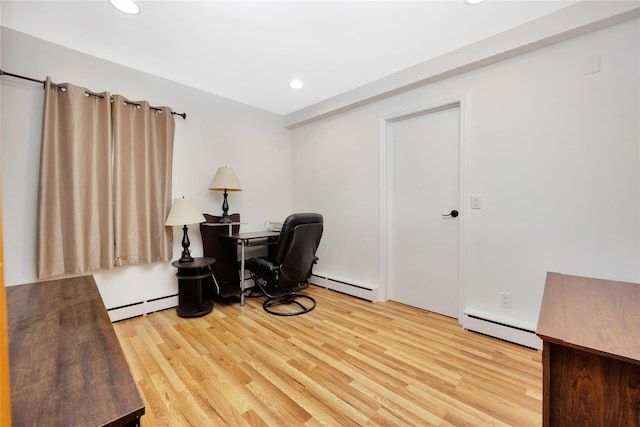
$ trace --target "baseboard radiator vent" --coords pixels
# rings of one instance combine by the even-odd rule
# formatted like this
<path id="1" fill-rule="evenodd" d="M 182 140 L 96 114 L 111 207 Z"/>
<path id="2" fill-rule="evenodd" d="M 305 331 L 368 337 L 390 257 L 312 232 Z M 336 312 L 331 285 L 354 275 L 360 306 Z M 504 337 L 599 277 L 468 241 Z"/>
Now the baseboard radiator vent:
<path id="1" fill-rule="evenodd" d="M 111 322 L 114 322 L 134 317 L 141 316 L 169 308 L 176 307 L 178 304 L 178 295 L 176 294 L 166 296 L 148 300 L 133 303 L 108 309 L 107 309 Z"/>
<path id="2" fill-rule="evenodd" d="M 309 283 L 322 287 L 357 297 L 373 302 L 378 302 L 379 298 L 378 287 L 369 285 L 355 283 L 330 277 L 321 273 L 313 273 L 309 279 Z"/>
<path id="3" fill-rule="evenodd" d="M 465 329 L 477 332 L 538 350 L 542 349 L 542 341 L 535 333 L 535 326 L 528 324 L 519 324 L 511 319 L 502 319 L 497 316 L 487 313 L 471 309 L 464 310 L 463 325 Z"/>

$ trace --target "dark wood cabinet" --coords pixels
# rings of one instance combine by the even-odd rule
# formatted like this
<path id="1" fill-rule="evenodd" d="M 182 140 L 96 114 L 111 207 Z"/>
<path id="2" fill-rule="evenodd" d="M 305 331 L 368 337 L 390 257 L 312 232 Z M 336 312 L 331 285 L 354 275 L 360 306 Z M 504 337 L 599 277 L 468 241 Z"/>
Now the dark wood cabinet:
<path id="1" fill-rule="evenodd" d="M 543 426 L 617 427 L 622 426 L 640 426 L 640 284 L 622 282 L 548 273 L 536 334 L 543 340 Z"/>
<path id="2" fill-rule="evenodd" d="M 233 233 L 238 233 L 240 228 L 240 214 L 236 213 L 229 215 L 232 223 L 221 223 L 222 217 L 210 215 L 205 213 L 204 215 L 206 222 L 200 224 L 200 229 L 203 245 L 203 253 L 205 257 L 216 258 L 216 263 L 214 273 L 216 283 L 213 282 L 213 276 L 205 281 L 205 296 L 209 297 L 218 296 L 225 298 L 238 296 L 240 293 L 240 282 L 239 263 L 237 257 L 237 246 L 230 241 L 223 238 L 223 237 Z"/>

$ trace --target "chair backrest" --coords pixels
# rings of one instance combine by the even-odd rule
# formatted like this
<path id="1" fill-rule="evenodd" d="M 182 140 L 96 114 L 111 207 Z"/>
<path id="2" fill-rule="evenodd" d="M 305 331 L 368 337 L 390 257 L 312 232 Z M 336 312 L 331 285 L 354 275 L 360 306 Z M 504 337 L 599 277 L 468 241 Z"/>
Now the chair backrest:
<path id="1" fill-rule="evenodd" d="M 278 286 L 283 288 L 294 287 L 308 278 L 312 267 L 316 259 L 315 254 L 319 245 L 323 231 L 323 215 L 312 213 L 291 214 L 283 224 L 281 232 L 271 261 L 280 267 Z"/>

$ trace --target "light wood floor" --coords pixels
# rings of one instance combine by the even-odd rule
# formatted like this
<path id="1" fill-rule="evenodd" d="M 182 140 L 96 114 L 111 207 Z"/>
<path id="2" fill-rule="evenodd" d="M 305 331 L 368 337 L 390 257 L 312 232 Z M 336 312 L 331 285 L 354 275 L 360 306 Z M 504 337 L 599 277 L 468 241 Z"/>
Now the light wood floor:
<path id="1" fill-rule="evenodd" d="M 314 296 L 319 304 L 312 313 L 290 318 L 269 315 L 262 310 L 261 299 L 250 299 L 243 308 L 237 302 L 226 304 L 217 302 L 212 313 L 196 320 L 179 318 L 172 309 L 113 324 L 147 408 L 141 426 L 357 426 L 541 426 L 541 356 L 539 352 L 461 329 L 455 320 L 393 302 L 372 303 L 313 286 L 305 292 Z"/>

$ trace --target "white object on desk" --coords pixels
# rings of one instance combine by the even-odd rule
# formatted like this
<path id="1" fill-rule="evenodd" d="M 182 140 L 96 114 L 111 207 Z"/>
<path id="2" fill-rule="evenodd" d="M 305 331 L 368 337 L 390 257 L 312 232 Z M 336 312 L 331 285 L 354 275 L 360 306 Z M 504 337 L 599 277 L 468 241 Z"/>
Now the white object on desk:
<path id="1" fill-rule="evenodd" d="M 266 230 L 271 231 L 280 232 L 282 228 L 283 224 L 282 222 L 276 222 L 268 220 L 264 222 L 264 226 Z"/>

